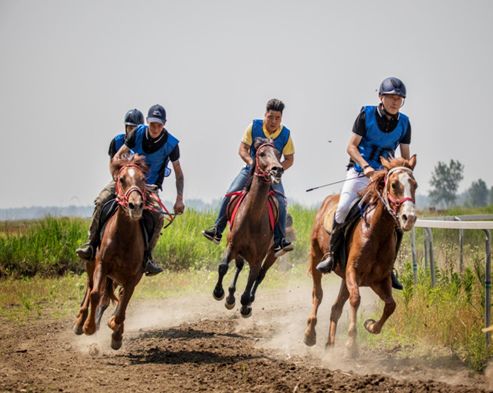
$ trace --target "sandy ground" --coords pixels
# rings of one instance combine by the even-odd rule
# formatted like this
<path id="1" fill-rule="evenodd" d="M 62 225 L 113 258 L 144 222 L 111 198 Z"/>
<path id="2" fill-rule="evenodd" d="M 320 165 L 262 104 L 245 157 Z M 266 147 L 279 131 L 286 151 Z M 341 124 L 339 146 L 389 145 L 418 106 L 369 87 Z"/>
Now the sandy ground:
<path id="1" fill-rule="evenodd" d="M 335 288 L 326 288 L 325 301 L 321 308 L 317 327 L 318 341 L 316 347 L 308 348 L 303 344 L 302 339 L 310 304 L 310 288 L 292 285 L 291 289 L 259 290 L 252 317 L 248 319 L 241 318 L 237 307 L 229 312 L 222 303 L 214 301 L 211 295 L 130 303 L 123 346 L 118 352 L 110 348 L 110 330 L 105 326 L 94 336 L 75 336 L 72 331 L 72 319 L 58 320 L 40 319 L 22 327 L 0 319 L 0 391 L 45 392 L 105 392 L 115 389 L 127 392 L 157 391 L 162 392 L 443 392 L 488 392 L 488 381 L 484 376 L 470 372 L 450 355 L 424 354 L 412 357 L 403 356 L 399 348 L 374 352 L 362 348 L 359 358 L 355 360 L 345 358 L 344 346 L 347 310 L 343 316 L 338 335 L 338 346 L 329 352 L 324 349 L 328 326 L 329 311 Z M 362 289 L 363 307 L 371 307 L 374 301 L 373 294 Z M 112 313 L 110 308 L 102 319 L 106 321 Z"/>

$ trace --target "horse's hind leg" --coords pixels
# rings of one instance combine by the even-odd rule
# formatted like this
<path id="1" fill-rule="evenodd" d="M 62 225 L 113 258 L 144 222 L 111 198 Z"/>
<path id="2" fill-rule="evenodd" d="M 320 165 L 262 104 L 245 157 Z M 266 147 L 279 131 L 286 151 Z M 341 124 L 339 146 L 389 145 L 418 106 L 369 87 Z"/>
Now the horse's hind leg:
<path id="1" fill-rule="evenodd" d="M 241 302 L 242 306 L 240 310 L 242 317 L 246 318 L 250 317 L 252 312 L 251 303 L 251 294 L 252 288 L 258 276 L 260 269 L 260 262 L 256 263 L 250 263 L 250 270 L 248 279 L 247 284 L 243 293 L 241 297 Z"/>
<path id="2" fill-rule="evenodd" d="M 236 290 L 237 281 L 240 273 L 244 265 L 244 260 L 241 256 L 237 256 L 235 260 L 236 262 L 236 271 L 234 277 L 230 286 L 228 289 L 229 294 L 228 295 L 225 302 L 225 307 L 230 310 L 235 306 L 235 299 L 234 294 Z"/>
<path id="3" fill-rule="evenodd" d="M 364 325 L 367 331 L 374 334 L 379 334 L 383 326 L 386 321 L 393 313 L 396 307 L 396 303 L 392 296 L 392 290 L 390 276 L 389 279 L 382 282 L 376 285 L 372 285 L 371 287 L 384 302 L 385 304 L 383 312 L 381 318 L 377 321 L 372 320 L 374 319 L 369 319 L 365 321 Z"/>
<path id="4" fill-rule="evenodd" d="M 327 343 L 325 348 L 334 346 L 338 322 L 342 313 L 343 308 L 345 303 L 349 297 L 349 293 L 346 284 L 345 280 L 341 280 L 341 284 L 338 296 L 336 300 L 331 309 L 330 320 L 329 334 Z"/>
<path id="5" fill-rule="evenodd" d="M 111 344 L 111 349 L 117 350 L 121 347 L 122 343 L 122 339 L 124 330 L 124 322 L 126 314 L 126 309 L 128 305 L 130 299 L 134 291 L 136 284 L 129 284 L 121 287 L 119 298 L 118 305 L 114 314 L 108 323 L 108 326 L 113 330 Z"/>
<path id="6" fill-rule="evenodd" d="M 250 298 L 250 302 L 253 303 L 255 299 L 255 295 L 258 288 L 258 287 L 265 277 L 265 276 L 267 272 L 277 259 L 277 258 L 273 253 L 269 253 L 266 258 L 260 269 L 258 276 L 254 283 L 251 293 Z"/>
<path id="7" fill-rule="evenodd" d="M 228 271 L 229 263 L 231 260 L 231 249 L 232 248 L 228 247 L 225 258 L 221 262 L 218 267 L 218 280 L 213 291 L 213 298 L 219 301 L 224 298 L 223 279 L 227 272 Z"/>
<path id="8" fill-rule="evenodd" d="M 80 335 L 83 333 L 83 326 L 86 320 L 88 313 L 89 306 L 90 296 L 89 296 L 93 286 L 93 276 L 95 264 L 94 260 L 90 261 L 86 261 L 86 265 L 87 278 L 84 296 L 80 306 L 79 312 L 74 323 L 73 330 L 75 334 Z"/>

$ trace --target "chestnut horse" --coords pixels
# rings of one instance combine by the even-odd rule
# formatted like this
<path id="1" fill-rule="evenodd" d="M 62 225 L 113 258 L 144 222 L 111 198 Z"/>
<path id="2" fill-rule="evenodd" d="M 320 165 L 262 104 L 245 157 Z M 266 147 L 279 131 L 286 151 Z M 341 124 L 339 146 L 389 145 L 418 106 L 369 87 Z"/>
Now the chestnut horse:
<path id="1" fill-rule="evenodd" d="M 370 319 L 365 321 L 364 326 L 370 333 L 378 334 L 389 317 L 395 310 L 396 304 L 392 296 L 391 274 L 398 250 L 398 236 L 396 231 L 411 231 L 416 219 L 415 208 L 415 192 L 417 185 L 413 175 L 416 159 L 415 155 L 408 160 L 399 157 L 391 160 L 381 159 L 384 169 L 375 173 L 366 189 L 362 194 L 367 204 L 366 211 L 355 225 L 351 233 L 347 235 L 346 248 L 347 262 L 344 270 L 339 260 L 334 271 L 342 280 L 338 296 L 331 309 L 329 334 L 326 347 L 334 346 L 337 326 L 345 302 L 349 299 L 350 305 L 350 320 L 346 346 L 351 356 L 356 356 L 358 352 L 356 340 L 357 332 L 357 312 L 360 302 L 359 286 L 369 286 L 385 303 L 382 317 L 377 321 Z M 322 274 L 314 268 L 328 251 L 329 239 L 327 223 L 331 223 L 339 200 L 339 195 L 331 195 L 326 198 L 316 216 L 311 238 L 310 267 L 313 283 L 311 312 L 304 335 L 304 343 L 309 346 L 315 345 L 316 341 L 315 327 L 317 322 L 317 312 L 323 296 L 321 281 Z"/>
<path id="2" fill-rule="evenodd" d="M 101 318 L 111 299 L 116 300 L 117 304 L 115 311 L 107 325 L 113 330 L 111 346 L 115 350 L 121 348 L 126 308 L 136 286 L 140 280 L 144 271 L 143 262 L 145 247 L 145 243 L 141 225 L 141 220 L 146 203 L 146 179 L 145 174 L 147 170 L 144 157 L 136 155 L 128 159 L 123 159 L 112 162 L 111 167 L 115 184 L 115 191 L 117 195 L 118 208 L 106 224 L 100 246 L 93 261 L 87 262 L 86 268 L 88 275 L 86 291 L 74 327 L 74 333 L 91 335 L 98 329 Z M 118 300 L 115 296 L 113 290 L 116 285 L 120 286 Z"/>
<path id="3" fill-rule="evenodd" d="M 225 256 L 218 268 L 219 277 L 213 292 L 215 300 L 222 300 L 224 296 L 224 291 L 222 283 L 224 275 L 226 274 L 231 260 L 235 258 L 236 270 L 234 278 L 228 290 L 229 294 L 226 299 L 225 304 L 226 308 L 231 309 L 235 306 L 235 293 L 237 280 L 244 264 L 244 260 L 248 261 L 250 269 L 247 284 L 241 298 L 242 305 L 240 312 L 243 317 L 251 317 L 252 309 L 251 305 L 254 301 L 257 288 L 264 278 L 266 273 L 277 258 L 273 250 L 273 232 L 270 226 L 268 208 L 268 201 L 271 182 L 279 183 L 284 170 L 279 160 L 280 154 L 268 140 L 261 138 L 256 138 L 254 145 L 256 149 L 256 155 L 253 168 L 253 176 L 250 188 L 237 210 L 233 224 L 228 236 L 228 243 Z"/>

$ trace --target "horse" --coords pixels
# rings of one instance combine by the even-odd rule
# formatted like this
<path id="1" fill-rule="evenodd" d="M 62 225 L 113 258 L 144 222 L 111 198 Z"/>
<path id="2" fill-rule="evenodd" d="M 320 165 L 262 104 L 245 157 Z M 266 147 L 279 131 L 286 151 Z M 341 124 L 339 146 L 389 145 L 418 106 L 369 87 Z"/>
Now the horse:
<path id="1" fill-rule="evenodd" d="M 237 281 L 246 259 L 250 268 L 247 284 L 241 298 L 241 307 L 240 312 L 243 318 L 251 317 L 252 307 L 257 289 L 269 269 L 277 259 L 273 249 L 273 229 L 269 220 L 269 212 L 268 201 L 270 188 L 272 183 L 279 183 L 284 170 L 279 160 L 280 154 L 271 142 L 263 138 L 256 138 L 254 144 L 256 154 L 252 169 L 253 174 L 250 187 L 236 209 L 235 217 L 228 235 L 225 256 L 218 268 L 218 280 L 213 291 L 213 297 L 219 301 L 224 298 L 223 279 L 228 270 L 230 261 L 235 259 L 236 271 L 232 283 L 228 289 L 229 293 L 225 301 L 225 308 L 232 309 L 235 305 L 235 295 Z M 228 218 L 231 222 L 231 209 L 228 209 Z"/>
<path id="2" fill-rule="evenodd" d="M 105 226 L 101 241 L 94 260 L 87 262 L 86 269 L 88 276 L 85 294 L 77 317 L 74 326 L 74 332 L 79 335 L 83 333 L 91 336 L 99 327 L 101 318 L 111 299 L 117 303 L 115 311 L 107 325 L 113 330 L 111 342 L 111 347 L 116 350 L 121 347 L 123 335 L 126 309 L 132 295 L 144 272 L 143 260 L 145 249 L 145 240 L 141 224 L 141 220 L 147 200 L 146 177 L 147 167 L 143 156 L 135 155 L 127 159 L 115 160 L 110 164 L 115 184 L 115 190 L 118 206 L 116 212 L 110 217 Z M 120 287 L 118 299 L 114 294 L 114 290 L 118 284 Z"/>
<path id="3" fill-rule="evenodd" d="M 391 275 L 401 239 L 402 232 L 411 230 L 416 220 L 415 195 L 417 183 L 413 175 L 413 170 L 416 164 L 416 155 L 407 160 L 403 158 L 381 159 L 383 170 L 375 172 L 366 190 L 362 191 L 363 199 L 367 204 L 366 210 L 346 236 L 345 253 L 347 260 L 345 270 L 340 259 L 334 271 L 342 279 L 338 296 L 331 309 L 329 333 L 326 348 L 334 347 L 337 325 L 345 303 L 349 298 L 350 308 L 350 320 L 346 345 L 349 356 L 354 357 L 358 356 L 357 335 L 357 311 L 360 304 L 360 296 L 359 287 L 368 286 L 376 293 L 385 304 L 381 318 L 377 321 L 370 319 L 365 321 L 364 326 L 367 331 L 373 334 L 379 334 L 384 324 L 394 311 L 396 304 L 392 296 Z M 329 237 L 327 223 L 331 223 L 339 200 L 339 195 L 329 195 L 324 201 L 316 216 L 311 236 L 311 245 L 309 263 L 309 270 L 313 282 L 311 311 L 304 334 L 304 343 L 308 346 L 316 345 L 316 334 L 317 312 L 323 297 L 321 282 L 321 273 L 314 268 L 328 251 Z"/>

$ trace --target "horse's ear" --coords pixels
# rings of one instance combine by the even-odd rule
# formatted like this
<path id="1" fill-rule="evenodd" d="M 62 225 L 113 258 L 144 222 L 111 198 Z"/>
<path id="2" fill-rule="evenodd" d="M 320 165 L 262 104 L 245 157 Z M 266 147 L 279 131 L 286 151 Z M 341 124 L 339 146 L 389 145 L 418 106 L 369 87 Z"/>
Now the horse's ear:
<path id="1" fill-rule="evenodd" d="M 410 168 L 414 170 L 416 164 L 417 158 L 416 154 L 414 154 L 408 161 L 408 163 L 410 167 Z"/>
<path id="2" fill-rule="evenodd" d="M 385 169 L 386 168 L 388 170 L 390 169 L 390 165 L 391 165 L 389 160 L 382 156 L 380 158 L 381 163 Z"/>

